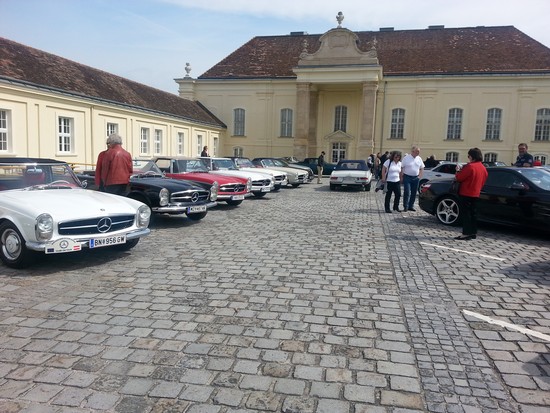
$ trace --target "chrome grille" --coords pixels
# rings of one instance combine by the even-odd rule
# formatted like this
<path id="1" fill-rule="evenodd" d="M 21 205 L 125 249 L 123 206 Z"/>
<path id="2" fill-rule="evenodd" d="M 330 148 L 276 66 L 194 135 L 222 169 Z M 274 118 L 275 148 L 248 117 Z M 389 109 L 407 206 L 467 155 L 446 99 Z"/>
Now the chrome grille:
<path id="1" fill-rule="evenodd" d="M 224 185 L 220 186 L 219 191 L 219 193 L 228 193 L 239 192 L 243 192 L 247 189 L 245 184 L 231 184 L 229 185 Z"/>
<path id="2" fill-rule="evenodd" d="M 252 181 L 252 185 L 255 186 L 270 186 L 271 184 L 271 180 L 269 179 L 265 179 L 263 180 L 258 180 Z"/>
<path id="3" fill-rule="evenodd" d="M 111 223 L 110 230 L 103 232 L 99 231 L 98 225 L 100 224 L 100 221 L 108 217 L 99 217 L 83 220 L 79 220 L 63 222 L 58 223 L 58 233 L 61 235 L 69 235 L 73 236 L 78 235 L 82 235 L 103 234 L 112 232 L 131 227 L 135 220 L 135 215 L 123 215 L 121 216 L 109 216 Z"/>
<path id="4" fill-rule="evenodd" d="M 171 194 L 170 201 L 173 203 L 194 203 L 207 202 L 209 199 L 209 191 L 203 190 L 187 190 L 189 191 L 176 192 Z M 192 195 L 195 194 L 195 196 Z"/>

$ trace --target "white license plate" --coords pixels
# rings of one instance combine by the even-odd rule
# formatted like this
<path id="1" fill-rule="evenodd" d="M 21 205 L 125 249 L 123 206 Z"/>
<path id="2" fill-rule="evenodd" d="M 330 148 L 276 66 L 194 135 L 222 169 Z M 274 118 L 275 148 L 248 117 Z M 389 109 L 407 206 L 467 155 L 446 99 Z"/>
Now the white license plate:
<path id="1" fill-rule="evenodd" d="M 47 254 L 63 253 L 79 251 L 81 250 L 81 244 L 70 239 L 60 239 L 50 243 L 47 243 L 44 252 Z"/>
<path id="2" fill-rule="evenodd" d="M 104 247 L 114 245 L 122 244 L 126 243 L 126 235 L 117 235 L 119 236 L 115 236 L 96 238 L 90 239 L 89 246 L 89 248 L 93 248 Z"/>
<path id="3" fill-rule="evenodd" d="M 199 206 L 192 206 L 187 208 L 187 213 L 189 214 L 196 213 L 205 212 L 207 209 L 206 205 L 201 205 Z"/>
<path id="4" fill-rule="evenodd" d="M 244 200 L 244 195 L 235 195 L 230 199 L 235 200 Z"/>
<path id="5" fill-rule="evenodd" d="M 261 192 L 269 192 L 272 190 L 268 187 L 263 187 L 261 190 Z"/>

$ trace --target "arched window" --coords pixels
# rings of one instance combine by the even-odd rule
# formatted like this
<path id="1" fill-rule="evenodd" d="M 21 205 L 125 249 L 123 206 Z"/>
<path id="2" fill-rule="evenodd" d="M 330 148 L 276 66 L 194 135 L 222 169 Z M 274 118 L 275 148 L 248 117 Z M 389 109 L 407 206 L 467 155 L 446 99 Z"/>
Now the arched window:
<path id="1" fill-rule="evenodd" d="M 233 135 L 236 136 L 244 136 L 245 134 L 245 110 L 241 108 L 237 108 L 235 109 L 234 110 L 234 131 Z"/>
<path id="2" fill-rule="evenodd" d="M 405 109 L 400 108 L 396 108 L 392 110 L 390 133 L 390 139 L 403 139 L 404 137 Z"/>
<path id="3" fill-rule="evenodd" d="M 446 161 L 457 162 L 458 162 L 459 157 L 459 153 L 457 152 L 447 152 L 445 156 Z"/>
<path id="4" fill-rule="evenodd" d="M 461 140 L 461 130 L 462 126 L 463 110 L 459 108 L 453 108 L 449 110 L 447 132 L 447 140 Z"/>
<path id="5" fill-rule="evenodd" d="M 334 131 L 339 131 L 346 132 L 347 122 L 347 107 L 345 106 L 340 105 L 335 107 L 335 112 Z"/>
<path id="6" fill-rule="evenodd" d="M 502 109 L 496 108 L 492 108 L 487 111 L 486 129 L 485 140 L 500 140 L 500 136 L 502 113 Z"/>
<path id="7" fill-rule="evenodd" d="M 550 141 L 550 109 L 548 108 L 538 109 L 537 111 L 534 141 Z"/>
<path id="8" fill-rule="evenodd" d="M 285 109 L 281 109 L 280 122 L 280 137 L 292 137 L 293 123 L 293 113 L 292 109 L 288 108 L 283 108 Z"/>
<path id="9" fill-rule="evenodd" d="M 483 156 L 483 161 L 486 162 L 496 162 L 497 160 L 498 155 L 496 153 L 492 153 L 488 152 L 490 153 L 485 153 Z"/>

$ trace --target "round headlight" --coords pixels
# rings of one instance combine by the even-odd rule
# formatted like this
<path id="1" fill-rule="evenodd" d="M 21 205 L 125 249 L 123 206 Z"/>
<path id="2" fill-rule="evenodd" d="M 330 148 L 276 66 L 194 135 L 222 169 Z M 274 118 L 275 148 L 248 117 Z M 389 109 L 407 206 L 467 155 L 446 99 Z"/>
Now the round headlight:
<path id="1" fill-rule="evenodd" d="M 251 192 L 252 186 L 252 181 L 250 177 L 247 180 L 246 190 L 247 192 Z"/>
<path id="2" fill-rule="evenodd" d="M 52 216 L 48 214 L 41 214 L 36 218 L 35 231 L 36 236 L 37 240 L 42 241 L 46 241 L 50 239 L 53 235 L 54 225 Z"/>
<path id="3" fill-rule="evenodd" d="M 212 201 L 216 201 L 218 197 L 219 185 L 220 184 L 216 181 L 215 180 L 210 190 L 210 200 Z"/>
<path id="4" fill-rule="evenodd" d="M 169 204 L 170 198 L 170 193 L 167 188 L 162 188 L 159 193 L 159 202 L 160 206 L 166 206 Z"/>
<path id="5" fill-rule="evenodd" d="M 151 213 L 151 209 L 146 205 L 141 205 L 138 209 L 136 219 L 136 225 L 141 228 L 144 228 L 148 227 L 150 221 Z"/>

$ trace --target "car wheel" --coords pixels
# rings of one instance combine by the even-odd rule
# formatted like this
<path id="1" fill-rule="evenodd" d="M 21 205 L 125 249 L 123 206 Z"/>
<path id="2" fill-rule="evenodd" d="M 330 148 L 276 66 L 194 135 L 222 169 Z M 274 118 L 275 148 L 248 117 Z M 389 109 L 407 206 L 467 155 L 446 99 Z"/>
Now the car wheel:
<path id="1" fill-rule="evenodd" d="M 459 225 L 461 217 L 460 214 L 460 207 L 457 200 L 454 198 L 449 196 L 445 196 L 437 201 L 436 210 L 435 214 L 439 222 L 445 225 Z"/>
<path id="2" fill-rule="evenodd" d="M 113 250 L 120 251 L 127 251 L 135 247 L 138 243 L 140 239 L 136 237 L 136 239 L 127 240 L 125 244 L 123 244 L 115 245 L 111 247 Z"/>
<path id="3" fill-rule="evenodd" d="M 422 186 L 427 182 L 429 181 L 425 179 L 422 180 L 420 180 L 419 183 L 418 189 L 418 193 L 421 193 Z"/>
<path id="4" fill-rule="evenodd" d="M 0 258 L 5 265 L 12 268 L 24 268 L 30 266 L 37 259 L 37 252 L 27 249 L 25 245 L 26 242 L 19 231 L 13 223 L 9 222 L 4 222 L 0 227 Z"/>
<path id="5" fill-rule="evenodd" d="M 369 182 L 365 187 L 365 191 L 370 192 L 371 190 L 371 182 Z"/>
<path id="6" fill-rule="evenodd" d="M 264 192 L 256 192 L 252 194 L 257 198 L 262 198 L 268 193 Z"/>
<path id="7" fill-rule="evenodd" d="M 227 204 L 232 206 L 236 206 L 240 205 L 243 201 L 244 200 L 227 200 L 226 202 Z M 194 213 L 193 215 L 195 215 Z"/>
<path id="8" fill-rule="evenodd" d="M 195 221 L 198 221 L 202 219 L 207 215 L 207 211 L 204 212 L 191 214 L 188 214 L 187 216 L 188 218 Z"/>

